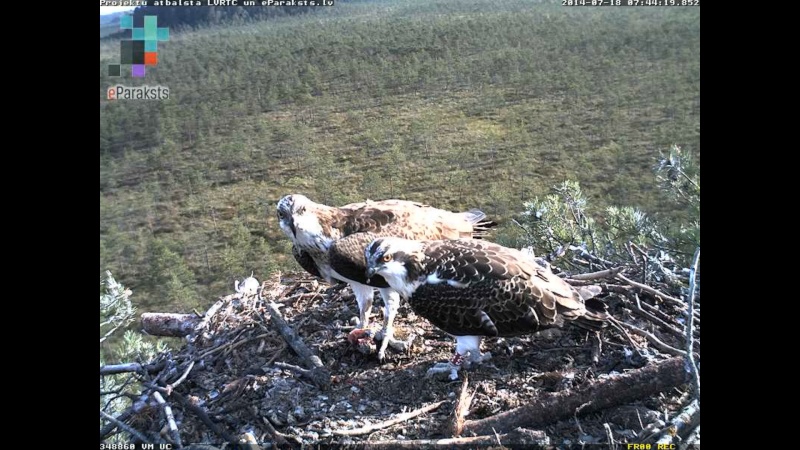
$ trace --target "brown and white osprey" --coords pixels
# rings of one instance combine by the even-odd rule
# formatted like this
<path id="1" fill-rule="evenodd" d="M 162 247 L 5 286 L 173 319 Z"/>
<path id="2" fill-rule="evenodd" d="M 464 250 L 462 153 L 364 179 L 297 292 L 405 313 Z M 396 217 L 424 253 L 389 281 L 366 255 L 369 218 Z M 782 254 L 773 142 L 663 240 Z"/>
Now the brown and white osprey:
<path id="1" fill-rule="evenodd" d="M 366 277 L 380 276 L 409 302 L 414 311 L 456 338 L 455 356 L 450 362 L 436 364 L 428 373 L 449 373 L 451 379 L 456 379 L 458 370 L 466 358 L 467 364 L 487 360 L 492 354 L 481 355 L 480 344 L 482 336 L 510 336 L 533 333 L 543 329 L 562 326 L 565 321 L 579 321 L 584 328 L 601 329 L 609 318 L 600 306 L 597 311 L 587 310 L 584 298 L 570 285 L 520 251 L 486 241 L 466 240 L 444 240 L 416 241 L 397 238 L 379 238 L 368 245 L 365 252 L 368 267 Z"/>
<path id="2" fill-rule="evenodd" d="M 349 338 L 357 338 L 365 336 L 372 307 L 374 288 L 378 288 L 384 300 L 384 337 L 378 356 L 382 361 L 388 343 L 403 344 L 393 338 L 393 322 L 399 307 L 400 297 L 381 276 L 375 276 L 368 281 L 365 274 L 367 268 L 364 253 L 366 245 L 377 237 L 396 236 L 411 239 L 437 239 L 480 238 L 496 223 L 488 220 L 483 212 L 477 210 L 455 213 L 412 201 L 398 200 L 369 201 L 333 207 L 315 203 L 303 195 L 294 194 L 283 197 L 278 203 L 277 210 L 280 227 L 293 242 L 293 256 L 305 270 L 330 282 L 337 280 L 349 283 L 356 297 L 359 308 L 359 324 Z"/>

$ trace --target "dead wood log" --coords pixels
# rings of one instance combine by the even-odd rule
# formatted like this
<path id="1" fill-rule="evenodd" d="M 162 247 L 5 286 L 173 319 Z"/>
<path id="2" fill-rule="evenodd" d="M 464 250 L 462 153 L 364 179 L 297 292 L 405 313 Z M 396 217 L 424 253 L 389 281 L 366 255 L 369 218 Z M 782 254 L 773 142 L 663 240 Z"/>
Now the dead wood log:
<path id="1" fill-rule="evenodd" d="M 543 426 L 561 419 L 572 418 L 580 408 L 580 414 L 587 414 L 649 396 L 681 385 L 688 380 L 683 358 L 672 358 L 667 360 L 619 375 L 599 380 L 582 389 L 543 394 L 531 404 L 517 408 L 479 420 L 467 420 L 464 425 L 464 433 L 486 434 L 515 428 L 520 426 L 531 427 Z"/>
<path id="2" fill-rule="evenodd" d="M 495 446 L 508 446 L 512 448 L 534 448 L 538 446 L 550 444 L 549 439 L 543 431 L 537 430 L 529 430 L 520 428 L 508 433 L 456 438 L 436 439 L 395 440 L 370 441 L 342 446 L 343 448 L 384 450 L 429 449 L 471 449 Z"/>
<path id="3" fill-rule="evenodd" d="M 287 322 L 283 317 L 276 303 L 269 301 L 267 304 L 270 314 L 270 321 L 288 344 L 302 359 L 305 365 L 309 368 L 310 372 L 307 376 L 321 389 L 325 389 L 330 386 L 331 380 L 331 375 L 329 370 L 325 368 L 320 358 L 309 349 L 296 332 Z"/>
<path id="4" fill-rule="evenodd" d="M 156 336 L 183 337 L 189 335 L 201 321 L 201 318 L 194 314 L 162 313 L 143 313 L 141 317 L 141 323 L 142 329 L 145 333 Z"/>

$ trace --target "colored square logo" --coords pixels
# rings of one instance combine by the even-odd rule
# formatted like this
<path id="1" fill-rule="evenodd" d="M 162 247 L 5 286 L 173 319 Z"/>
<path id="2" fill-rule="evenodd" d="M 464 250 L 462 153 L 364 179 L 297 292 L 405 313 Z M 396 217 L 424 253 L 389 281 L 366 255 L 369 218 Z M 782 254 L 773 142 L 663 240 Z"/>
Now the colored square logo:
<path id="1" fill-rule="evenodd" d="M 158 21 L 156 16 L 151 15 L 140 17 L 141 21 L 134 21 L 134 16 L 128 15 L 120 17 L 120 29 L 131 29 L 131 39 L 120 40 L 120 64 L 110 64 L 108 68 L 109 76 L 121 76 L 121 65 L 131 65 L 131 73 L 133 77 L 144 77 L 145 71 L 145 66 L 156 66 L 158 61 L 158 41 L 167 41 L 169 37 L 169 29 L 165 27 L 157 27 Z M 135 26 L 135 24 L 142 24 L 142 26 Z"/>
<path id="2" fill-rule="evenodd" d="M 144 59 L 144 64 L 147 66 L 153 66 L 157 65 L 158 59 L 158 54 L 155 52 L 145 52 Z"/>
<path id="3" fill-rule="evenodd" d="M 131 15 L 123 15 L 120 19 L 120 29 L 132 29 L 133 27 L 133 16 Z"/>
<path id="4" fill-rule="evenodd" d="M 133 64 L 132 67 L 132 77 L 137 78 L 143 78 L 145 75 L 145 65 L 143 64 Z"/>

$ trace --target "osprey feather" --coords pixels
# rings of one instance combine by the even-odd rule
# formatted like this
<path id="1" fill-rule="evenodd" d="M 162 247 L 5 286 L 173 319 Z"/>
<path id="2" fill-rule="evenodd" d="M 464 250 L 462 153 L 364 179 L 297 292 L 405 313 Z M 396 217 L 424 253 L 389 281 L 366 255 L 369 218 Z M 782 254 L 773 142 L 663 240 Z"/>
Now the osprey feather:
<path id="1" fill-rule="evenodd" d="M 570 285 L 520 251 L 485 241 L 465 240 L 443 240 L 415 241 L 390 237 L 377 239 L 368 245 L 364 253 L 367 263 L 367 277 L 380 276 L 406 299 L 417 314 L 423 316 L 436 326 L 456 338 L 456 354 L 449 363 L 437 364 L 428 373 L 447 372 L 453 380 L 466 357 L 467 363 L 484 361 L 492 355 L 480 353 L 481 336 L 510 336 L 533 333 L 543 329 L 562 326 L 565 321 L 575 321 L 585 328 L 599 329 L 605 326 L 608 317 L 602 306 L 587 310 L 585 299 Z"/>
<path id="2" fill-rule="evenodd" d="M 420 203 L 402 200 L 367 201 L 336 207 L 315 203 L 303 195 L 294 194 L 283 197 L 278 203 L 277 211 L 280 227 L 293 243 L 293 256 L 305 270 L 330 282 L 336 280 L 348 282 L 352 288 L 359 306 L 359 324 L 350 337 L 364 336 L 372 307 L 374 288 L 378 288 L 384 300 L 384 338 L 378 354 L 379 360 L 384 358 L 387 344 L 395 341 L 393 335 L 393 322 L 399 306 L 400 296 L 381 276 L 374 276 L 367 280 L 364 254 L 365 246 L 377 237 L 396 236 L 412 239 L 437 239 L 482 238 L 496 223 L 486 219 L 486 215 L 478 210 L 456 213 L 436 208 Z"/>

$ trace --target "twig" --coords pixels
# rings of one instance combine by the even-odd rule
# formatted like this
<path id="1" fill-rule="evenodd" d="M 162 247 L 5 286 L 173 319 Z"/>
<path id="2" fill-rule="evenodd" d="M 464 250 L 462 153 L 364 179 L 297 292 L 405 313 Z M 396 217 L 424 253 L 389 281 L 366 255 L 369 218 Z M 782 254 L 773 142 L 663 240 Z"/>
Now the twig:
<path id="1" fill-rule="evenodd" d="M 611 429 L 608 423 L 604 423 L 603 426 L 605 430 L 606 435 L 609 447 L 613 450 L 617 450 L 617 445 L 613 437 L 613 434 Z"/>
<path id="2" fill-rule="evenodd" d="M 621 266 L 613 268 L 590 273 L 581 274 L 577 274 L 569 277 L 569 279 L 576 280 L 591 280 L 607 278 L 611 278 L 615 276 L 621 272 L 625 268 Z"/>
<path id="3" fill-rule="evenodd" d="M 528 236 L 528 237 L 532 237 L 533 235 L 534 234 L 519 222 L 515 219 L 512 218 L 511 221 L 520 228 L 524 231 L 525 231 Z"/>
<path id="4" fill-rule="evenodd" d="M 471 396 L 467 394 L 468 376 L 465 374 L 463 379 L 459 396 L 454 407 L 452 417 L 448 427 L 451 436 L 458 437 L 462 434 L 463 429 L 464 419 L 468 413 L 472 401 L 476 392 L 475 390 Z"/>
<path id="5" fill-rule="evenodd" d="M 249 342 L 267 337 L 271 334 L 269 333 L 265 333 L 257 336 L 238 341 L 232 341 L 207 351 L 200 355 L 194 358 L 194 360 L 199 360 L 209 355 L 229 347 L 234 348 Z"/>
<path id="6" fill-rule="evenodd" d="M 633 286 L 651 294 L 659 297 L 667 301 L 672 303 L 676 306 L 683 308 L 687 305 L 679 299 L 675 298 L 644 284 L 639 283 L 628 278 L 621 274 L 619 274 L 615 277 Z"/>
<path id="7" fill-rule="evenodd" d="M 436 409 L 447 401 L 440 401 L 438 402 L 407 413 L 400 414 L 396 418 L 389 420 L 355 429 L 347 430 L 335 430 L 331 433 L 335 435 L 346 436 L 354 436 L 367 434 L 380 429 L 387 428 L 406 421 L 418 416 Z"/>
<path id="8" fill-rule="evenodd" d="M 700 378 L 692 350 L 693 349 L 694 307 L 694 302 L 696 278 L 696 273 L 699 262 L 700 254 L 700 248 L 698 246 L 693 259 L 693 263 L 690 270 L 690 284 L 689 293 L 687 301 L 688 305 L 687 314 L 686 334 L 687 356 L 687 367 L 693 379 L 695 391 L 695 398 L 699 400 L 700 396 Z"/>
<path id="9" fill-rule="evenodd" d="M 100 430 L 100 443 L 117 427 L 117 422 L 109 421 L 107 425 Z M 116 421 L 125 423 L 124 422 L 133 415 L 133 409 L 134 408 L 130 407 L 124 411 L 117 416 Z"/>
<path id="10" fill-rule="evenodd" d="M 629 241 L 623 245 L 623 246 L 631 258 L 634 263 L 638 265 L 638 258 L 637 258 L 635 253 L 632 251 L 632 247 L 633 243 Z"/>
<path id="11" fill-rule="evenodd" d="M 239 441 L 233 436 L 213 422 L 203 408 L 196 405 L 191 402 L 178 392 L 172 392 L 171 397 L 176 399 L 185 409 L 187 409 L 193 413 L 214 433 L 222 437 L 227 443 L 235 444 Z M 158 392 L 166 393 L 166 389 L 151 383 L 141 383 L 146 387 Z"/>
<path id="12" fill-rule="evenodd" d="M 123 422 L 101 410 L 99 410 L 102 417 L 115 424 L 115 426 L 128 433 L 143 443 L 153 444 L 154 442 L 136 430 L 130 427 Z"/>
<path id="13" fill-rule="evenodd" d="M 649 259 L 649 254 L 648 256 L 647 252 L 642 249 L 636 244 L 632 242 L 630 242 L 631 247 L 636 250 L 642 255 L 645 260 Z"/>
<path id="14" fill-rule="evenodd" d="M 613 292 L 628 295 L 634 288 L 630 286 L 621 285 L 617 284 L 609 284 L 603 283 L 602 285 L 604 289 L 610 291 L 608 292 Z"/>
<path id="15" fill-rule="evenodd" d="M 168 384 L 166 387 L 167 391 L 167 395 L 170 395 L 173 389 L 182 383 L 187 378 L 195 363 L 196 362 L 191 360 L 187 368 L 183 373 L 180 378 L 173 383 Z"/>
<path id="16" fill-rule="evenodd" d="M 287 446 L 290 445 L 283 435 L 276 430 L 272 424 L 267 418 L 262 416 L 261 418 L 264 422 L 264 426 L 269 434 L 272 435 L 273 443 L 279 447 Z"/>
<path id="17" fill-rule="evenodd" d="M 651 314 L 662 319 L 664 321 L 672 320 L 672 317 L 667 314 L 656 307 L 645 302 L 639 301 L 638 304 L 642 309 Z M 699 324 L 699 319 L 696 317 L 697 311 L 695 311 L 695 322 Z M 681 337 L 683 337 L 683 332 L 681 332 Z M 695 330 L 695 334 L 699 331 Z M 629 292 L 624 295 L 630 294 Z M 634 296 L 634 301 L 636 298 Z"/>
<path id="18" fill-rule="evenodd" d="M 309 349 L 291 326 L 286 322 L 278 308 L 278 305 L 271 300 L 267 304 L 270 314 L 270 321 L 275 327 L 287 343 L 303 360 L 303 361 L 311 370 L 309 377 L 316 385 L 325 390 L 331 384 L 331 375 L 329 370 L 324 367 L 320 358 Z"/>
<path id="19" fill-rule="evenodd" d="M 273 363 L 282 352 L 287 348 L 287 344 L 284 342 L 282 345 L 275 353 L 265 364 L 265 366 L 267 366 Z"/>
<path id="20" fill-rule="evenodd" d="M 160 392 L 157 391 L 153 393 L 153 396 L 157 402 L 161 405 L 164 411 L 168 424 L 168 425 L 173 442 L 180 449 L 183 445 L 180 437 L 180 433 L 177 427 L 172 410 L 168 403 L 167 404 Z"/>
<path id="21" fill-rule="evenodd" d="M 670 354 L 674 356 L 686 357 L 686 352 L 675 348 L 665 343 L 652 334 L 633 325 L 624 322 L 620 322 L 621 325 L 636 334 L 646 338 L 653 346 L 662 351 Z"/>
<path id="22" fill-rule="evenodd" d="M 591 356 L 591 360 L 593 364 L 597 364 L 599 362 L 600 356 L 602 352 L 602 340 L 599 335 L 599 332 L 594 332 L 590 334 L 592 335 L 592 339 L 596 345 L 592 345 Z"/>
<path id="23" fill-rule="evenodd" d="M 494 428 L 492 430 L 494 435 L 496 439 L 497 444 L 502 447 L 502 443 L 500 435 L 497 432 Z"/>
<path id="24" fill-rule="evenodd" d="M 570 245 L 568 249 L 576 253 L 582 257 L 589 259 L 596 264 L 601 266 L 610 267 L 616 265 L 612 262 L 604 259 L 593 254 L 589 252 L 585 249 L 580 246 L 574 245 Z"/>
<path id="25" fill-rule="evenodd" d="M 677 415 L 673 418 L 667 427 L 663 430 L 661 435 L 656 442 L 656 444 L 671 444 L 674 442 L 673 437 L 684 435 L 690 430 L 699 423 L 700 415 L 700 407 L 699 402 L 696 398 Z"/>
<path id="26" fill-rule="evenodd" d="M 278 361 L 273 364 L 276 367 L 289 370 L 297 373 L 308 378 L 313 381 L 315 380 L 312 375 L 312 371 L 298 366 L 283 362 Z"/>
<path id="27" fill-rule="evenodd" d="M 584 403 L 577 407 L 574 412 L 573 417 L 574 420 L 579 431 L 581 435 L 585 435 L 586 433 L 584 431 L 578 418 L 578 415 L 583 409 L 591 404 L 591 401 Z"/>
<path id="28" fill-rule="evenodd" d="M 115 326 L 111 328 L 108 332 L 105 333 L 103 337 L 101 337 L 99 342 L 101 344 L 107 339 L 122 326 L 123 326 L 123 323 L 120 323 Z"/>
<path id="29" fill-rule="evenodd" d="M 225 297 L 220 298 L 212 307 L 208 309 L 202 319 L 194 328 L 193 332 L 189 335 L 187 339 L 189 343 L 194 343 L 197 338 L 208 325 L 211 319 L 225 303 L 235 296 L 234 295 L 230 295 Z"/>
<path id="30" fill-rule="evenodd" d="M 655 323 L 677 338 L 684 338 L 684 332 L 676 328 L 662 319 L 643 309 L 641 302 L 639 299 L 638 294 L 634 294 L 636 302 L 632 303 L 632 307 L 631 311 L 647 320 Z M 697 343 L 698 347 L 699 343 Z"/>

